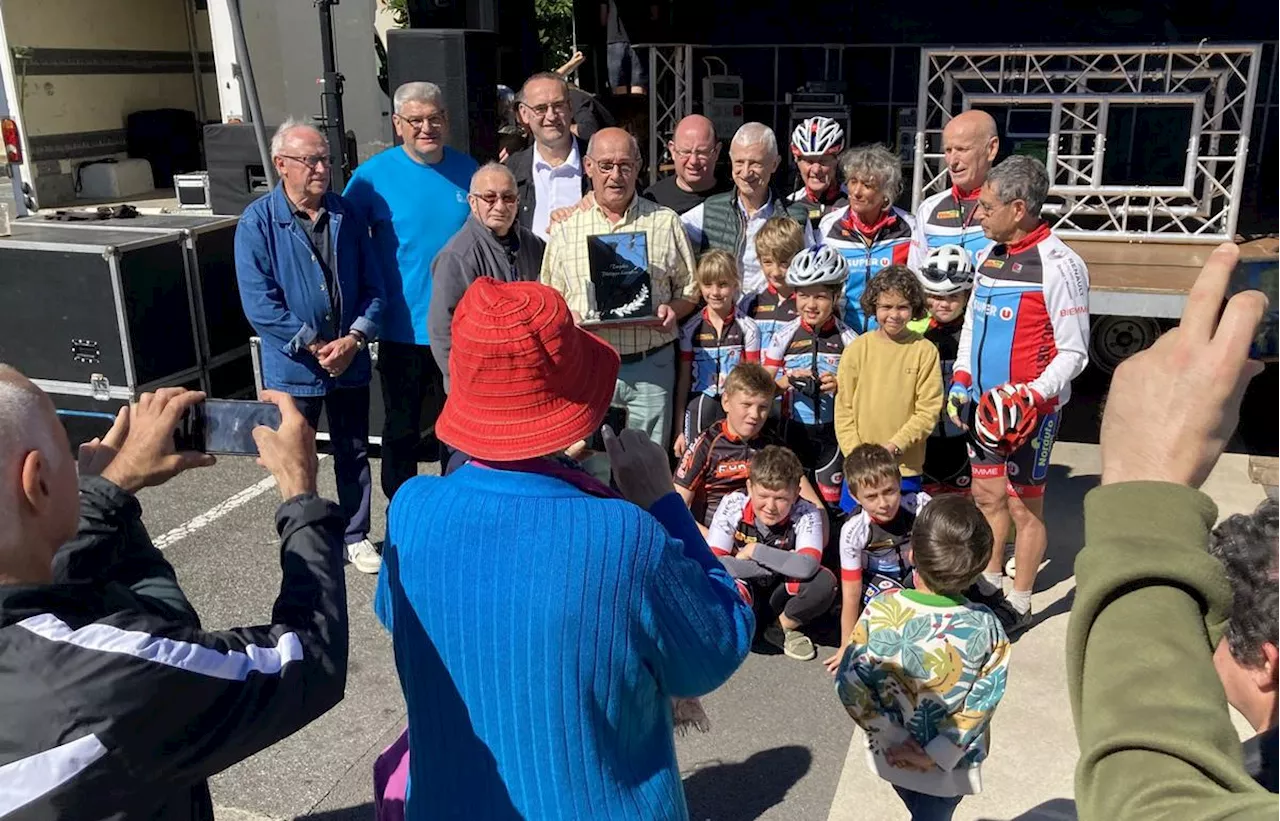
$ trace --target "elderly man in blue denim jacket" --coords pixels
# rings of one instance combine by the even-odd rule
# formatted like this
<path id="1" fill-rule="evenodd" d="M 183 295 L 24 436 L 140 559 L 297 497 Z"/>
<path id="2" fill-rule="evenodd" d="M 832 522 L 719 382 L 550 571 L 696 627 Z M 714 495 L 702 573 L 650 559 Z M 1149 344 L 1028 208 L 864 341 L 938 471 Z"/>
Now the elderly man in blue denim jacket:
<path id="1" fill-rule="evenodd" d="M 235 238 L 237 276 L 244 313 L 261 339 L 264 386 L 291 394 L 311 426 L 316 427 L 322 407 L 327 413 L 340 504 L 346 520 L 345 542 L 348 560 L 361 572 L 377 573 L 382 562 L 369 538 L 371 481 L 368 450 L 371 363 L 367 345 L 377 337 L 384 305 L 383 280 L 367 226 L 341 195 L 329 191 L 329 148 L 326 140 L 314 127 L 289 120 L 278 129 L 271 143 L 272 160 L 281 181 L 271 193 L 253 202 L 243 213 Z"/>

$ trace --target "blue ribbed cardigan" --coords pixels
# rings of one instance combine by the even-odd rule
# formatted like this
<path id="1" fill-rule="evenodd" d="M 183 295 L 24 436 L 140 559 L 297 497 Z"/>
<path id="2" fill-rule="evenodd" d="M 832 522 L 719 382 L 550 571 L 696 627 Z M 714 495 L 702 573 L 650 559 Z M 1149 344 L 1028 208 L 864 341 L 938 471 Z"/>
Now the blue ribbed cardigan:
<path id="1" fill-rule="evenodd" d="M 755 619 L 675 492 L 646 511 L 626 501 L 593 497 L 552 476 L 465 466 L 447 477 L 418 477 L 403 485 L 392 502 L 375 609 L 393 637 L 396 662 L 408 709 L 411 752 L 408 819 L 686 820 L 687 814 L 674 748 L 670 698 L 704 695 L 725 682 L 748 654 Z"/>

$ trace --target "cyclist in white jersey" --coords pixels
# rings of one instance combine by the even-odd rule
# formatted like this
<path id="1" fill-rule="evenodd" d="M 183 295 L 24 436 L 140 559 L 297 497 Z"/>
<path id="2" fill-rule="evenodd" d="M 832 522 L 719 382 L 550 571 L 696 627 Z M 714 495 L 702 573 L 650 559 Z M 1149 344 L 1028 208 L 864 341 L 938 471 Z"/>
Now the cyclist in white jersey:
<path id="1" fill-rule="evenodd" d="M 994 243 L 985 236 L 976 213 L 978 197 L 999 149 L 996 121 L 987 112 L 971 109 L 952 118 L 943 129 L 943 149 L 951 183 L 950 189 L 927 197 L 917 211 L 910 252 L 907 263 L 914 271 L 919 272 L 930 250 L 946 245 L 961 245 L 975 258 Z"/>
<path id="2" fill-rule="evenodd" d="M 810 225 L 816 230 L 821 217 L 847 204 L 848 200 L 842 189 L 838 166 L 838 158 L 844 148 L 844 130 L 835 119 L 815 115 L 804 120 L 796 126 L 791 135 L 791 152 L 799 170 L 802 187 L 788 198 L 788 202 L 803 205 L 808 211 Z"/>

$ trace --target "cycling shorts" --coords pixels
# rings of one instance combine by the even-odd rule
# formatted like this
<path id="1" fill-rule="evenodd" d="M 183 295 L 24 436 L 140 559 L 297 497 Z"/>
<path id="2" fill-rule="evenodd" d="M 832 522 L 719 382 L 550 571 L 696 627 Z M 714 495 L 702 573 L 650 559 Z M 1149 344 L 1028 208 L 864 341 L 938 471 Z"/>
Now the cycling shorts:
<path id="1" fill-rule="evenodd" d="M 1056 411 L 1041 417 L 1035 432 L 1029 440 L 1011 454 L 1003 455 L 987 450 L 971 436 L 968 444 L 973 480 L 1005 478 L 1018 497 L 1026 498 L 1041 498 L 1044 494 L 1044 487 L 1049 471 L 1051 453 L 1059 430 L 1060 412 Z"/>
<path id="2" fill-rule="evenodd" d="M 832 424 L 806 425 L 793 420 L 787 426 L 786 444 L 794 452 L 814 482 L 817 491 L 828 507 L 834 509 L 840 500 L 843 481 L 843 457 Z"/>
<path id="3" fill-rule="evenodd" d="M 931 437 L 927 440 L 925 460 L 923 466 L 923 487 L 931 496 L 950 493 L 970 493 L 971 478 L 970 459 L 967 439 L 964 435 L 954 437 Z"/>

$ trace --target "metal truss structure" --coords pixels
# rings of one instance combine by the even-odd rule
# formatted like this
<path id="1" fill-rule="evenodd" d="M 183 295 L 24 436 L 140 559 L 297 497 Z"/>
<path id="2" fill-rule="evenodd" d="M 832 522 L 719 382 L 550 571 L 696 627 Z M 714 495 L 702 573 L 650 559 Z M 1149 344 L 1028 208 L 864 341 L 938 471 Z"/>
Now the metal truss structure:
<path id="1" fill-rule="evenodd" d="M 653 45 L 647 47 L 649 65 L 648 70 L 651 92 L 649 96 L 649 184 L 656 182 L 659 176 L 660 160 L 667 153 L 663 135 L 673 134 L 677 123 L 693 111 L 693 77 L 691 47 L 687 45 Z"/>
<path id="2" fill-rule="evenodd" d="M 1241 200 L 1261 51 L 1260 45 L 1220 46 L 1190 46 L 981 49 L 922 49 L 913 182 L 913 206 L 949 185 L 940 132 L 953 115 L 973 107 L 1032 108 L 1050 111 L 1046 164 L 1050 179 L 1050 198 L 1045 210 L 1061 235 L 1083 239 L 1154 240 L 1165 242 L 1217 242 L 1233 239 Z M 1109 110 L 1119 106 L 1175 106 L 1183 108 L 1191 126 L 1182 178 L 1169 185 L 1108 184 L 1104 174 Z"/>

